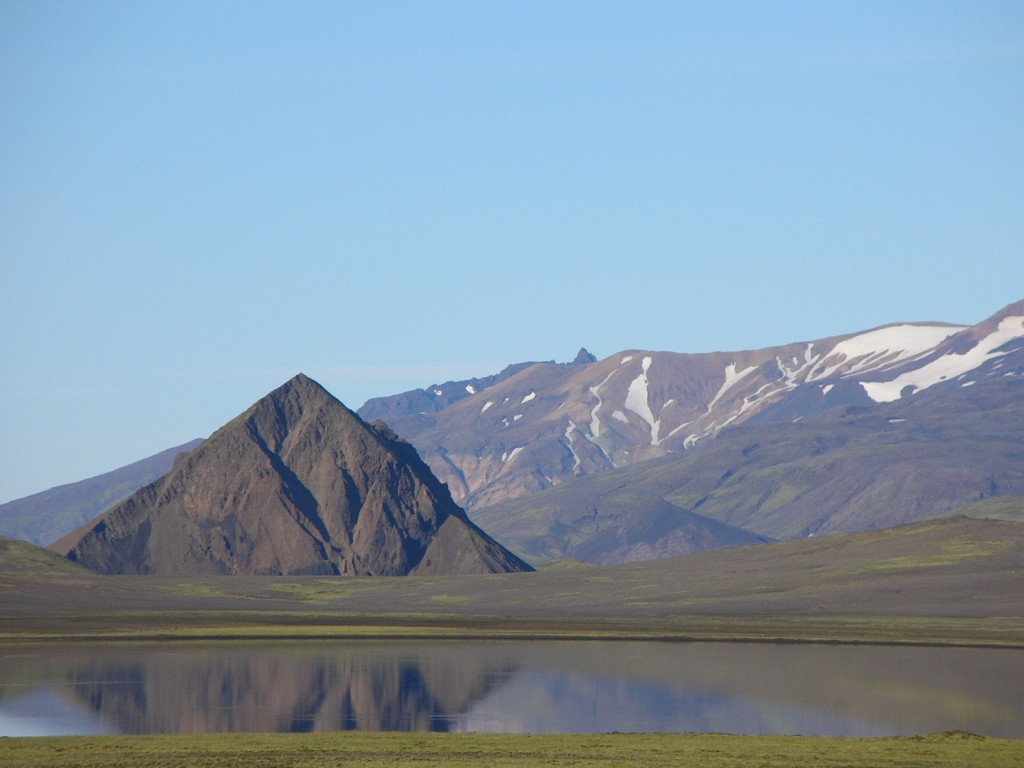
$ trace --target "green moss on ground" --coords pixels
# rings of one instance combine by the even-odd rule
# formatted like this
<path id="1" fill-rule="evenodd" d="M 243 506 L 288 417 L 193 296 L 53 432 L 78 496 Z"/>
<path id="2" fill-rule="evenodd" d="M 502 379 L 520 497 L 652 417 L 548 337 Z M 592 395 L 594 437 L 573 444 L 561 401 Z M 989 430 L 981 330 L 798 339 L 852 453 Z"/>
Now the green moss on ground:
<path id="1" fill-rule="evenodd" d="M 344 765 L 428 768 L 432 766 L 604 766 L 657 768 L 661 766 L 698 765 L 708 768 L 770 765 L 776 768 L 795 766 L 898 768 L 947 768 L 975 765 L 990 768 L 1015 768 L 1024 763 L 1024 741 L 997 740 L 957 732 L 916 737 L 875 739 L 685 734 L 620 734 L 586 735 L 424 734 L 347 732 L 326 734 L 230 734 L 32 738 L 0 739 L 0 763 L 10 768 L 56 768 L 84 766 L 100 768 L 129 765 L 139 768 L 170 768 L 184 765 L 201 768 L 294 766 L 308 768 Z"/>

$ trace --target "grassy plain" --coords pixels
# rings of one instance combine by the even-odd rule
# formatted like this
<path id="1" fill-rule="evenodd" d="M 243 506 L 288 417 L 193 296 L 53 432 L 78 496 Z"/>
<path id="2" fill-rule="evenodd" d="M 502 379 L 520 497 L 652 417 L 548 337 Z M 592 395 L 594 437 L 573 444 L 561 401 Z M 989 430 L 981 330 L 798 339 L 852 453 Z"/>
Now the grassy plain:
<path id="1" fill-rule="evenodd" d="M 915 737 L 874 739 L 676 734 L 618 734 L 592 735 L 414 734 L 346 732 L 329 734 L 258 734 L 32 738 L 0 739 L 0 763 L 10 768 L 103 768 L 130 765 L 134 768 L 175 768 L 186 765 L 195 768 L 268 768 L 282 766 L 313 768 L 348 765 L 428 768 L 432 766 L 641 766 L 645 767 L 698 765 L 705 768 L 757 766 L 789 767 L 808 766 L 855 768 L 937 768 L 973 766 L 992 768 L 1016 768 L 1024 763 L 1024 743 L 953 733 Z"/>
<path id="2" fill-rule="evenodd" d="M 1024 647 L 1024 524 L 962 518 L 857 534 L 840 535 L 617 566 L 563 565 L 528 574 L 417 578 L 99 576 L 26 544 L 8 541 L 0 550 L 0 640 L 62 640 L 351 637 L 647 639 L 903 643 Z"/>

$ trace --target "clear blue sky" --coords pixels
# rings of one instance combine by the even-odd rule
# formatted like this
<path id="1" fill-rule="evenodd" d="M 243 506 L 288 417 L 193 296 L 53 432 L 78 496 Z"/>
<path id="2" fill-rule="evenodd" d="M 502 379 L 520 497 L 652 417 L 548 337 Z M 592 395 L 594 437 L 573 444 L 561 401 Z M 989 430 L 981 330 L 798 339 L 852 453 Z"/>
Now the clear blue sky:
<path id="1" fill-rule="evenodd" d="M 976 322 L 1024 295 L 1024 3 L 1016 2 L 310 2 L 60 2 L 5 0 L 0 5 L 0 432 L 0 502 L 94 475 L 210 432 L 297 372 L 304 370 L 354 409 L 368 398 L 459 377 L 492 373 L 514 360 L 571 359 L 582 344 L 602 358 L 628 347 L 688 352 L 745 349 L 856 331 L 893 321 Z"/>

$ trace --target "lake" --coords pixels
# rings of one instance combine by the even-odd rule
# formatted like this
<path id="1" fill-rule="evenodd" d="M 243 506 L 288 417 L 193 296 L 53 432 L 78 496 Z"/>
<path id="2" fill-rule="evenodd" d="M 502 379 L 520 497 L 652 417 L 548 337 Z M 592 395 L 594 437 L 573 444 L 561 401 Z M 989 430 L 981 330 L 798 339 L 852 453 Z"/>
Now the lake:
<path id="1" fill-rule="evenodd" d="M 372 730 L 539 733 L 668 732 L 882 736 L 961 730 L 1003 738 L 1024 738 L 1024 654 L 1023 650 L 738 643 L 507 641 L 311 641 L 295 643 L 149 643 L 0 646 L 0 736 L 196 732 L 316 732 L 357 729 Z"/>

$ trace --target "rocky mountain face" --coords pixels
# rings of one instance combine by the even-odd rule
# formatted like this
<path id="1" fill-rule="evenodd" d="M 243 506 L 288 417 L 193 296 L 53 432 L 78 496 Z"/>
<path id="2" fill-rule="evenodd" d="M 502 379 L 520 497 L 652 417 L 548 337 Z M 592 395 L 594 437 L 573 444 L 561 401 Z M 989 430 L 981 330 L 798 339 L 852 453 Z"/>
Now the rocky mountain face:
<path id="1" fill-rule="evenodd" d="M 315 382 L 300 374 L 216 432 L 194 452 L 180 456 L 169 473 L 105 513 L 101 518 L 55 543 L 51 548 L 88 567 L 104 573 L 173 574 L 260 574 L 431 575 L 504 572 L 529 569 L 473 524 L 411 447 L 382 424 L 368 425 Z"/>
<path id="2" fill-rule="evenodd" d="M 46 545 L 87 523 L 115 504 L 125 499 L 141 487 L 154 481 L 171 470 L 176 455 L 193 450 L 201 444 L 203 440 L 197 439 L 185 444 L 169 449 L 126 466 L 88 479 L 60 486 L 0 505 L 0 535 L 19 539 L 39 545 Z"/>
<path id="3" fill-rule="evenodd" d="M 437 476 L 449 485 L 455 498 L 474 514 L 485 507 L 550 489 L 574 479 L 695 450 L 739 425 L 782 424 L 821 418 L 842 408 L 875 409 L 891 403 L 910 403 L 925 393 L 966 389 L 978 383 L 1024 375 L 1024 302 L 1020 301 L 973 327 L 934 323 L 895 324 L 865 332 L 744 352 L 697 354 L 627 350 L 593 363 L 578 359 L 575 364 L 535 363 L 488 386 L 475 387 L 444 408 L 415 412 L 387 407 L 387 398 L 375 402 L 375 413 L 415 446 Z"/>
<path id="4" fill-rule="evenodd" d="M 848 406 L 814 419 L 775 423 L 749 423 L 722 431 L 716 438 L 684 452 L 563 483 L 554 489 L 482 508 L 473 513 L 477 522 L 535 564 L 566 557 L 602 562 L 626 562 L 621 550 L 606 545 L 608 538 L 628 538 L 643 530 L 663 548 L 670 540 L 670 524 L 684 526 L 689 515 L 709 518 L 750 534 L 781 540 L 890 527 L 940 517 L 969 504 L 992 517 L 1019 519 L 1019 501 L 1024 489 L 1024 376 L 997 376 L 966 387 L 956 384 L 871 408 Z M 675 514 L 649 514 L 644 505 L 672 504 Z M 727 538 L 705 547 L 732 546 Z M 1011 507 L 995 504 L 1004 499 Z"/>

